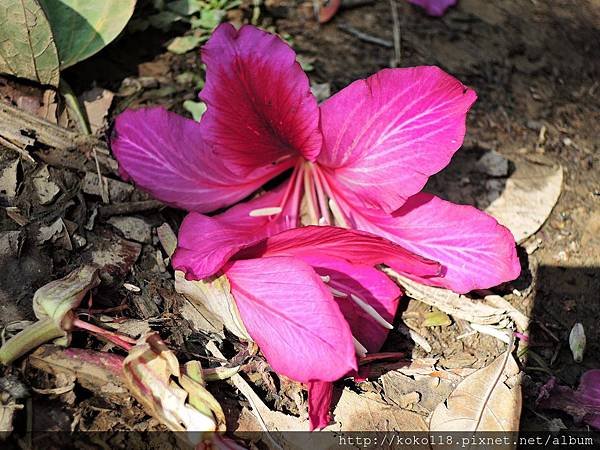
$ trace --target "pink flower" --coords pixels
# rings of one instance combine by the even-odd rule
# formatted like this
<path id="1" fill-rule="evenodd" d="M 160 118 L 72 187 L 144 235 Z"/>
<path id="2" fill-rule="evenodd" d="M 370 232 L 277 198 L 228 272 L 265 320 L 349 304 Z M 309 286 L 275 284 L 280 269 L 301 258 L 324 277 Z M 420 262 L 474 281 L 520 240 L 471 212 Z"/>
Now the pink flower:
<path id="1" fill-rule="evenodd" d="M 456 4 L 458 0 L 407 0 L 411 3 L 419 6 L 425 9 L 426 12 L 431 16 L 443 16 L 448 8 Z"/>
<path id="2" fill-rule="evenodd" d="M 320 105 L 310 91 L 308 80 L 296 61 L 294 51 L 279 38 L 248 25 L 237 31 L 229 24 L 219 26 L 201 53 L 207 67 L 206 84 L 200 95 L 209 107 L 199 124 L 159 108 L 125 112 L 117 118 L 112 148 L 119 162 L 121 174 L 166 203 L 194 212 L 208 212 L 237 203 L 277 176 L 291 170 L 291 174 L 280 187 L 250 202 L 249 214 L 237 216 L 233 223 L 217 218 L 208 229 L 195 228 L 214 235 L 209 239 L 182 233 L 180 246 L 204 252 L 207 245 L 216 256 L 228 251 L 220 242 L 263 238 L 278 231 L 300 225 L 302 200 L 306 205 L 303 223 L 335 225 L 365 230 L 383 236 L 426 258 L 440 262 L 444 267 L 444 276 L 424 279 L 412 274 L 412 279 L 462 292 L 491 287 L 516 277 L 520 270 L 512 234 L 489 216 L 472 207 L 455 205 L 429 194 L 419 193 L 429 177 L 444 168 L 464 141 L 466 113 L 476 98 L 475 93 L 437 67 L 385 69 L 366 79 L 356 81 Z M 185 264 L 198 277 L 193 258 Z M 190 229 L 197 216 L 187 218 Z"/>
<path id="3" fill-rule="evenodd" d="M 222 269 L 227 274 L 245 325 L 276 371 L 310 385 L 309 403 L 320 410 L 310 414 L 313 427 L 326 424 L 330 382 L 355 369 L 348 328 L 369 352 L 379 351 L 387 333 L 383 326 L 355 320 L 365 314 L 354 297 L 373 307 L 388 322 L 393 320 L 400 292 L 374 265 L 384 262 L 411 279 L 461 292 L 491 287 L 517 277 L 520 269 L 512 235 L 491 217 L 470 206 L 455 205 L 420 191 L 429 177 L 445 167 L 464 139 L 466 114 L 477 95 L 437 67 L 386 69 L 364 80 L 358 80 L 318 106 L 292 50 L 279 38 L 247 25 L 236 31 L 231 25 L 219 26 L 201 53 L 207 68 L 206 84 L 200 95 L 208 108 L 199 124 L 159 108 L 125 112 L 117 118 L 112 144 L 122 175 L 164 202 L 191 211 L 182 224 L 173 265 L 192 279 L 202 279 Z M 291 173 L 278 187 L 212 218 L 201 214 L 235 204 L 283 173 Z M 302 340 L 298 337 L 304 320 L 311 315 L 325 318 L 310 328 L 313 338 L 327 346 L 308 345 L 296 354 L 289 349 Z M 361 242 L 374 236 L 335 228 L 288 230 L 306 224 L 332 225 L 360 230 L 384 237 L 375 255 Z M 256 247 L 274 242 L 286 242 L 286 254 L 256 253 Z M 259 334 L 271 324 L 290 320 L 301 326 Z M 392 251 L 403 257 L 389 261 L 389 241 L 396 243 Z M 336 289 L 346 294 L 346 301 L 330 299 Z M 329 277 L 329 291 L 318 276 Z"/>

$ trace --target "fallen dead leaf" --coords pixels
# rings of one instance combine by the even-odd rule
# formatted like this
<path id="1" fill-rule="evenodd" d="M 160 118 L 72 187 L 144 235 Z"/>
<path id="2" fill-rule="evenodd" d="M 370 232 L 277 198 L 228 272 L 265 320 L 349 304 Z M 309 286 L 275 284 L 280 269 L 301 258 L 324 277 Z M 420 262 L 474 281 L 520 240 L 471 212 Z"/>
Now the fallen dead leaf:
<path id="1" fill-rule="evenodd" d="M 518 431 L 521 409 L 521 389 L 519 383 L 514 384 L 515 377 L 519 372 L 519 368 L 511 353 L 513 345 L 509 345 L 509 350 L 488 366 L 478 370 L 464 379 L 450 395 L 445 403 L 441 403 L 434 411 L 430 423 L 430 431 L 463 431 L 467 432 L 484 431 Z"/>
<path id="2" fill-rule="evenodd" d="M 175 288 L 177 292 L 183 294 L 191 302 L 200 309 L 200 307 L 208 311 L 215 317 L 231 332 L 241 339 L 246 340 L 251 340 L 251 339 L 239 315 L 235 301 L 233 298 L 228 280 L 224 275 L 211 278 L 210 280 L 204 281 L 187 281 L 182 271 L 175 271 Z M 219 325 L 214 323 L 210 317 L 206 317 L 211 324 L 212 328 L 219 328 Z"/>
<path id="3" fill-rule="evenodd" d="M 113 284 L 120 278 L 126 275 L 138 258 L 141 252 L 141 245 L 137 243 L 111 236 L 110 238 L 104 238 L 93 235 L 90 240 L 93 246 L 82 255 L 83 262 L 91 264 L 99 268 L 102 281 L 107 284 Z"/>
<path id="4" fill-rule="evenodd" d="M 138 217 L 124 216 L 114 216 L 109 219 L 108 223 L 118 229 L 123 235 L 127 239 L 142 243 L 150 243 L 152 235 L 151 230 L 151 226 L 144 220 Z"/>
<path id="5" fill-rule="evenodd" d="M 132 185 L 116 180 L 102 176 L 102 183 L 108 186 L 108 191 L 110 202 L 122 202 L 126 201 L 135 189 Z M 93 172 L 86 172 L 82 185 L 83 192 L 87 194 L 102 196 L 102 188 L 97 173 Z"/>
<path id="6" fill-rule="evenodd" d="M 559 198 L 562 189 L 563 171 L 561 166 L 553 165 L 546 161 L 538 162 L 523 159 L 513 160 L 516 168 L 515 172 L 507 179 L 504 189 L 498 198 L 493 201 L 485 210 L 513 233 L 516 241 L 520 243 L 539 230 L 542 225 L 546 221 Z"/>
<path id="7" fill-rule="evenodd" d="M 427 431 L 427 425 L 424 417 L 416 413 L 402 409 L 397 406 L 386 404 L 376 393 L 364 393 L 358 394 L 346 388 L 343 392 L 335 408 L 334 413 L 335 424 L 329 426 L 324 430 L 336 431 Z"/>
<path id="8" fill-rule="evenodd" d="M 105 127 L 107 115 L 113 101 L 114 93 L 108 90 L 99 87 L 95 87 L 83 93 L 80 98 L 83 103 L 89 122 L 92 133 L 96 133 Z"/>
<path id="9" fill-rule="evenodd" d="M 529 322 L 528 318 L 500 296 L 494 295 L 489 295 L 480 300 L 476 300 L 464 295 L 457 294 L 449 290 L 421 285 L 398 274 L 387 267 L 384 271 L 399 283 L 404 289 L 407 296 L 432 306 L 452 316 L 482 325 L 508 324 L 509 320 L 515 323 L 519 331 L 523 332 L 527 330 Z"/>
<path id="10" fill-rule="evenodd" d="M 51 203 L 60 191 L 60 189 L 57 184 L 50 180 L 50 174 L 47 166 L 43 165 L 36 173 L 33 178 L 33 184 L 39 199 L 41 205 L 45 205 Z"/>
<path id="11" fill-rule="evenodd" d="M 17 178 L 19 163 L 19 158 L 14 160 L 10 161 L 2 167 L 0 167 L 0 200 L 10 203 L 15 199 L 18 179 Z"/>
<path id="12" fill-rule="evenodd" d="M 428 375 L 415 375 L 411 377 L 403 374 L 398 371 L 389 371 L 382 376 L 381 380 L 384 390 L 385 397 L 402 408 L 409 409 L 421 413 L 431 413 L 437 405 L 446 400 L 456 385 L 457 384 L 447 379 L 443 379 Z M 419 393 L 415 401 L 414 393 Z"/>

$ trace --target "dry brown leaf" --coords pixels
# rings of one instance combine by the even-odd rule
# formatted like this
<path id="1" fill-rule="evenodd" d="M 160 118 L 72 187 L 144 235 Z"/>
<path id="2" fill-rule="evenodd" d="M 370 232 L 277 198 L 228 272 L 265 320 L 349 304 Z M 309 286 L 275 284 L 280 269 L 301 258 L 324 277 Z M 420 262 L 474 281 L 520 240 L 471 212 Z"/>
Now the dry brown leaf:
<path id="1" fill-rule="evenodd" d="M 0 200 L 11 203 L 15 199 L 16 195 L 18 179 L 17 178 L 19 163 L 19 159 L 15 159 L 7 164 L 3 164 L 0 160 Z"/>
<path id="2" fill-rule="evenodd" d="M 516 170 L 507 180 L 503 191 L 500 196 L 496 199 L 486 208 L 487 212 L 496 218 L 499 222 L 510 230 L 519 244 L 537 231 L 547 219 L 559 198 L 562 189 L 563 171 L 561 166 L 554 166 L 548 163 L 539 163 L 520 159 L 514 161 Z"/>
<path id="3" fill-rule="evenodd" d="M 66 349 L 52 345 L 43 345 L 28 357 L 28 363 L 36 368 L 55 375 L 60 374 L 73 375 L 82 386 L 91 391 L 118 404 L 123 405 L 130 396 L 125 386 L 122 376 L 122 368 L 123 358 L 118 355 L 74 348 Z"/>
<path id="4" fill-rule="evenodd" d="M 45 205 L 51 203 L 60 191 L 60 189 L 57 184 L 53 182 L 50 178 L 50 174 L 47 166 L 43 165 L 36 173 L 33 178 L 33 184 L 39 199 L 41 205 Z"/>
<path id="5" fill-rule="evenodd" d="M 206 281 L 187 281 L 182 271 L 175 271 L 175 288 L 177 292 L 182 294 L 194 304 L 207 310 L 215 317 L 218 318 L 227 329 L 241 339 L 246 340 L 251 340 L 251 339 L 241 320 L 237 307 L 233 298 L 228 280 L 224 275 L 213 277 Z M 217 325 L 211 322 L 212 326 Z M 206 317 L 210 321 L 210 318 Z"/>
<path id="6" fill-rule="evenodd" d="M 373 393 L 366 393 L 358 394 L 346 388 L 335 408 L 334 412 L 335 424 L 329 426 L 324 430 L 340 431 L 427 431 L 427 425 L 423 416 L 385 403 L 380 397 Z"/>
<path id="7" fill-rule="evenodd" d="M 528 318 L 499 296 L 495 295 L 489 295 L 480 300 L 476 300 L 464 295 L 457 294 L 449 290 L 422 285 L 398 274 L 391 269 L 385 267 L 384 271 L 400 284 L 404 289 L 407 296 L 427 304 L 455 317 L 474 323 L 485 325 L 494 325 L 504 323 L 510 320 L 514 321 L 519 331 L 524 332 L 528 327 Z"/>
<path id="8" fill-rule="evenodd" d="M 81 97 L 89 122 L 92 133 L 95 133 L 103 128 L 106 124 L 106 118 L 114 97 L 114 93 L 105 89 L 95 87 L 90 90 L 83 93 Z"/>
<path id="9" fill-rule="evenodd" d="M 464 379 L 452 392 L 445 403 L 441 403 L 434 411 L 430 423 L 430 431 L 459 431 L 463 432 L 486 431 L 518 431 L 522 403 L 520 383 L 510 387 L 506 382 L 519 373 L 519 368 L 511 353 L 512 345 L 509 345 L 509 350 L 488 366 L 478 370 Z"/>
<path id="10" fill-rule="evenodd" d="M 191 378 L 188 373 L 181 373 L 178 361 L 173 352 L 168 349 L 157 333 L 150 333 L 143 337 L 130 351 L 123 364 L 123 371 L 126 384 L 133 395 L 144 407 L 147 412 L 173 431 L 184 431 L 207 432 L 219 430 L 223 431 L 225 419 L 220 405 L 201 383 Z M 194 439 L 202 438 L 201 434 L 196 436 L 186 434 L 185 438 Z"/>

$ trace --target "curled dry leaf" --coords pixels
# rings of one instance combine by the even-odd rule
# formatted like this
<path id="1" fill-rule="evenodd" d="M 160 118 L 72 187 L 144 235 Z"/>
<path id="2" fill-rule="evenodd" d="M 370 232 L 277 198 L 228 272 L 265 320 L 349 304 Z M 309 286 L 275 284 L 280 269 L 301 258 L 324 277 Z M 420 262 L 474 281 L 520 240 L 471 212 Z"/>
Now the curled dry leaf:
<path id="1" fill-rule="evenodd" d="M 487 212 L 496 218 L 499 222 L 510 230 L 519 244 L 530 236 L 537 232 L 549 216 L 559 197 L 562 189 L 563 171 L 561 166 L 554 166 L 545 162 L 539 163 L 521 159 L 514 161 L 516 169 L 508 178 L 502 194 L 486 208 Z"/>
<path id="2" fill-rule="evenodd" d="M 182 294 L 196 306 L 197 305 L 209 311 L 214 317 L 218 318 L 227 329 L 241 339 L 248 340 L 252 340 L 249 335 L 241 319 L 226 276 L 222 275 L 213 277 L 204 281 L 190 281 L 186 280 L 184 274 L 180 271 L 175 271 L 175 287 L 176 291 Z"/>
<path id="3" fill-rule="evenodd" d="M 486 367 L 478 370 L 464 379 L 452 392 L 445 403 L 441 403 L 434 411 L 430 423 L 430 431 L 459 431 L 464 432 L 487 431 L 518 431 L 522 401 L 520 384 L 513 385 L 507 381 L 512 381 L 519 372 L 519 368 L 511 353 L 513 345 L 509 345 L 507 352 L 497 358 L 493 363 Z"/>
<path id="4" fill-rule="evenodd" d="M 399 283 L 404 289 L 407 296 L 427 304 L 455 317 L 474 323 L 485 325 L 493 325 L 504 323 L 509 319 L 514 321 L 519 331 L 524 332 L 528 327 L 528 318 L 516 309 L 501 297 L 496 295 L 489 295 L 480 300 L 475 300 L 467 296 L 455 293 L 449 290 L 422 285 L 396 273 L 391 269 L 385 267 L 384 271 Z"/>
<path id="5" fill-rule="evenodd" d="M 202 432 L 224 431 L 225 418 L 221 408 L 216 400 L 204 387 L 200 378 L 196 376 L 197 371 L 192 366 L 182 373 L 174 353 L 168 349 L 157 333 L 150 333 L 143 337 L 136 346 L 132 348 L 124 362 L 123 369 L 126 384 L 136 399 L 143 405 L 147 412 L 173 431 L 201 432 L 199 436 L 185 434 L 189 438 L 202 438 Z"/>

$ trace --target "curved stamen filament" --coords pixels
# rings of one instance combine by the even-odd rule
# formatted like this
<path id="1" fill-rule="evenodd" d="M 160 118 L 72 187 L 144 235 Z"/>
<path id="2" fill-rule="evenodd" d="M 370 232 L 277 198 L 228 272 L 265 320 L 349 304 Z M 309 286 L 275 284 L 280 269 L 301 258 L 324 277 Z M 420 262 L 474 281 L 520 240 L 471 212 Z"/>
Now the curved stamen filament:
<path id="1" fill-rule="evenodd" d="M 314 181 L 314 183 L 323 221 L 322 225 L 328 225 L 332 223 L 331 217 L 329 209 L 329 205 L 320 179 L 320 175 L 318 167 L 311 167 Z"/>
<path id="2" fill-rule="evenodd" d="M 355 350 L 358 356 L 363 357 L 365 357 L 368 352 L 366 348 L 353 336 L 353 339 Z"/>
<path id="3" fill-rule="evenodd" d="M 321 276 L 322 281 L 327 284 L 327 286 L 334 297 L 343 298 L 350 298 L 358 306 L 371 317 L 380 325 L 387 329 L 392 330 L 394 327 L 380 315 L 376 309 L 370 305 L 365 301 L 356 295 L 352 293 L 348 294 L 342 291 L 337 289 L 330 285 L 331 277 L 328 275 L 324 276 Z"/>
<path id="4" fill-rule="evenodd" d="M 321 173 L 319 173 L 321 183 L 326 194 L 329 199 L 329 207 L 337 225 L 344 228 L 351 228 L 344 214 L 335 198 L 333 191 L 329 185 L 328 181 L 325 175 Z"/>
<path id="5" fill-rule="evenodd" d="M 311 178 L 311 170 L 310 166 L 306 166 L 304 173 L 304 194 L 307 204 L 309 217 L 310 221 L 310 225 L 319 225 L 319 214 L 317 210 L 317 201 Z"/>
<path id="6" fill-rule="evenodd" d="M 277 206 L 278 207 L 268 207 L 255 209 L 249 212 L 249 216 L 253 217 L 257 217 L 274 215 L 279 214 L 282 212 L 282 208 Z"/>
<path id="7" fill-rule="evenodd" d="M 385 328 L 391 330 L 394 328 L 393 325 L 386 321 L 373 307 L 356 295 L 351 293 L 350 297 L 353 301 L 379 324 Z"/>

